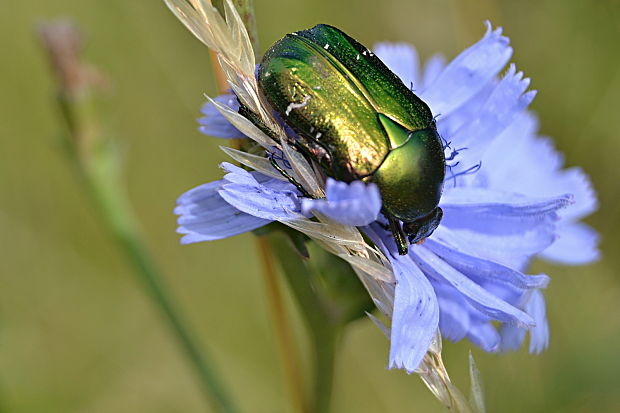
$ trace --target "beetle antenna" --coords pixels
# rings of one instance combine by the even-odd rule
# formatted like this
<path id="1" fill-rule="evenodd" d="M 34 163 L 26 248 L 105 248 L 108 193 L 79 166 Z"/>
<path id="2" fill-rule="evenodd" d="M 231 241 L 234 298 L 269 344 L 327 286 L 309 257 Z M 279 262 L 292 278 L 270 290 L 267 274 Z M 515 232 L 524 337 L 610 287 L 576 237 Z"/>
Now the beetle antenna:
<path id="1" fill-rule="evenodd" d="M 470 167 L 463 171 L 456 173 L 454 173 L 452 168 L 453 168 L 459 164 L 458 160 L 454 165 L 447 165 L 451 175 L 448 179 L 452 179 L 453 181 L 453 186 L 456 187 L 456 178 L 460 176 L 469 175 L 476 173 L 481 169 L 482 161 L 480 161 L 476 164 Z"/>
<path id="2" fill-rule="evenodd" d="M 447 141 L 443 136 L 439 135 L 443 145 L 442 145 L 444 150 L 448 148 L 450 148 L 451 141 Z"/>
<path id="3" fill-rule="evenodd" d="M 451 154 L 446 158 L 446 161 L 450 161 L 455 159 L 458 154 L 462 151 L 469 149 L 466 147 L 464 147 L 456 149 L 452 149 L 450 148 L 451 141 L 447 142 L 445 148 L 444 146 L 444 150 L 447 149 L 451 149 Z M 450 166 L 452 167 L 457 166 L 458 162 Z"/>

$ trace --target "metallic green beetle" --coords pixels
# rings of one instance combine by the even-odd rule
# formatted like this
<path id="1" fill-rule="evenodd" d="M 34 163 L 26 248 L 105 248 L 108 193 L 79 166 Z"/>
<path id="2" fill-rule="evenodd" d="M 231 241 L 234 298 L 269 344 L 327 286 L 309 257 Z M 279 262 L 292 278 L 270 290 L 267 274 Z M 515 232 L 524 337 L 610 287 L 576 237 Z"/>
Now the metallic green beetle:
<path id="1" fill-rule="evenodd" d="M 377 184 L 383 200 L 383 210 L 396 241 L 400 255 L 407 254 L 407 237 L 411 243 L 419 242 L 431 235 L 441 220 L 442 210 L 438 207 L 445 174 L 445 159 L 443 146 L 430 110 L 415 94 L 368 49 L 338 29 L 327 25 L 318 25 L 310 29 L 286 35 L 267 51 L 257 72 L 260 91 L 272 107 L 300 138 L 294 144 L 304 155 L 316 161 L 330 177 L 347 182 L 361 180 Z"/>

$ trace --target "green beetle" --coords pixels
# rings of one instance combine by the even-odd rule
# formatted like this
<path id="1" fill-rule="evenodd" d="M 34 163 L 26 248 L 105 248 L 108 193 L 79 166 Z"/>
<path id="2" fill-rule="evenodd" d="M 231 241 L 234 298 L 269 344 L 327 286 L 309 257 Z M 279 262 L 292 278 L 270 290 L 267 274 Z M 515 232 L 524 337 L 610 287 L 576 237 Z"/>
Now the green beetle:
<path id="1" fill-rule="evenodd" d="M 442 212 L 438 205 L 442 191 L 446 164 L 442 141 L 437 132 L 434 119 L 427 105 L 420 99 L 368 49 L 337 28 L 321 24 L 310 29 L 286 35 L 267 51 L 258 69 L 259 88 L 265 99 L 280 116 L 299 136 L 295 144 L 299 151 L 319 164 L 328 176 L 347 182 L 360 180 L 378 185 L 383 201 L 383 210 L 396 241 L 400 255 L 407 254 L 407 241 L 417 243 L 431 235 L 441 220 Z"/>

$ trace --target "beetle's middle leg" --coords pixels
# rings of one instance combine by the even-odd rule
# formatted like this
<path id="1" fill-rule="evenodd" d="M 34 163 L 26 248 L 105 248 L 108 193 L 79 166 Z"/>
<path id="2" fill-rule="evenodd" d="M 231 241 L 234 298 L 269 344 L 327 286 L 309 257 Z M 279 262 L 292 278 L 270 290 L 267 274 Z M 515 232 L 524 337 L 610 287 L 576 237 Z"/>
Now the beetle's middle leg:
<path id="1" fill-rule="evenodd" d="M 283 168 L 278 164 L 275 158 L 273 153 L 269 152 L 269 157 L 271 165 L 283 176 L 292 184 L 294 185 L 303 196 L 309 198 L 313 198 L 309 192 L 292 176 Z"/>

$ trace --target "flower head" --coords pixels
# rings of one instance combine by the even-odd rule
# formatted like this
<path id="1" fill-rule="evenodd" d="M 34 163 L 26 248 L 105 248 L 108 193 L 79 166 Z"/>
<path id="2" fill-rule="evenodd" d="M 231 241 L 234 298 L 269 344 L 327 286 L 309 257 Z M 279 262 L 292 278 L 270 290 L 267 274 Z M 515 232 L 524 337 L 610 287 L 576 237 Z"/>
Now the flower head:
<path id="1" fill-rule="evenodd" d="M 550 279 L 544 274 L 528 275 L 523 272 L 531 258 L 540 256 L 565 264 L 586 263 L 598 257 L 595 232 L 577 220 L 596 209 L 596 198 L 586 175 L 579 169 L 562 169 L 562 160 L 548 140 L 538 136 L 536 118 L 526 109 L 536 93 L 528 90 L 529 80 L 512 65 L 501 75 L 512 54 L 508 39 L 488 24 L 483 38 L 447 64 L 437 55 L 420 68 L 416 50 L 410 45 L 379 44 L 374 52 L 429 105 L 436 119 L 438 131 L 445 141 L 447 172 L 440 206 L 445 213 L 440 225 L 424 243 L 411 246 L 407 256 L 400 256 L 381 212 L 381 195 L 376 186 L 358 182 L 345 183 L 327 179 L 283 140 L 276 143 L 237 113 L 236 98 L 258 114 L 261 103 L 247 67 L 237 70 L 238 82 L 230 84 L 237 95 L 225 95 L 204 105 L 200 131 L 223 138 L 244 134 L 263 147 L 263 156 L 225 148 L 230 157 L 254 170 L 250 172 L 227 163 L 221 165 L 227 173 L 222 180 L 202 185 L 182 195 L 178 201 L 179 229 L 184 243 L 212 240 L 237 235 L 277 220 L 304 233 L 352 264 L 381 312 L 390 319 L 390 366 L 416 371 L 438 331 L 453 342 L 466 338 L 487 352 L 519 348 L 529 330 L 531 352 L 540 352 L 549 341 L 543 292 Z M 263 107 L 260 115 L 277 136 L 286 136 L 285 127 Z M 301 188 L 290 183 L 277 169 L 294 176 Z M 212 47 L 215 40 L 201 32 L 205 42 Z M 233 79 L 234 65 L 229 63 L 229 79 Z"/>

